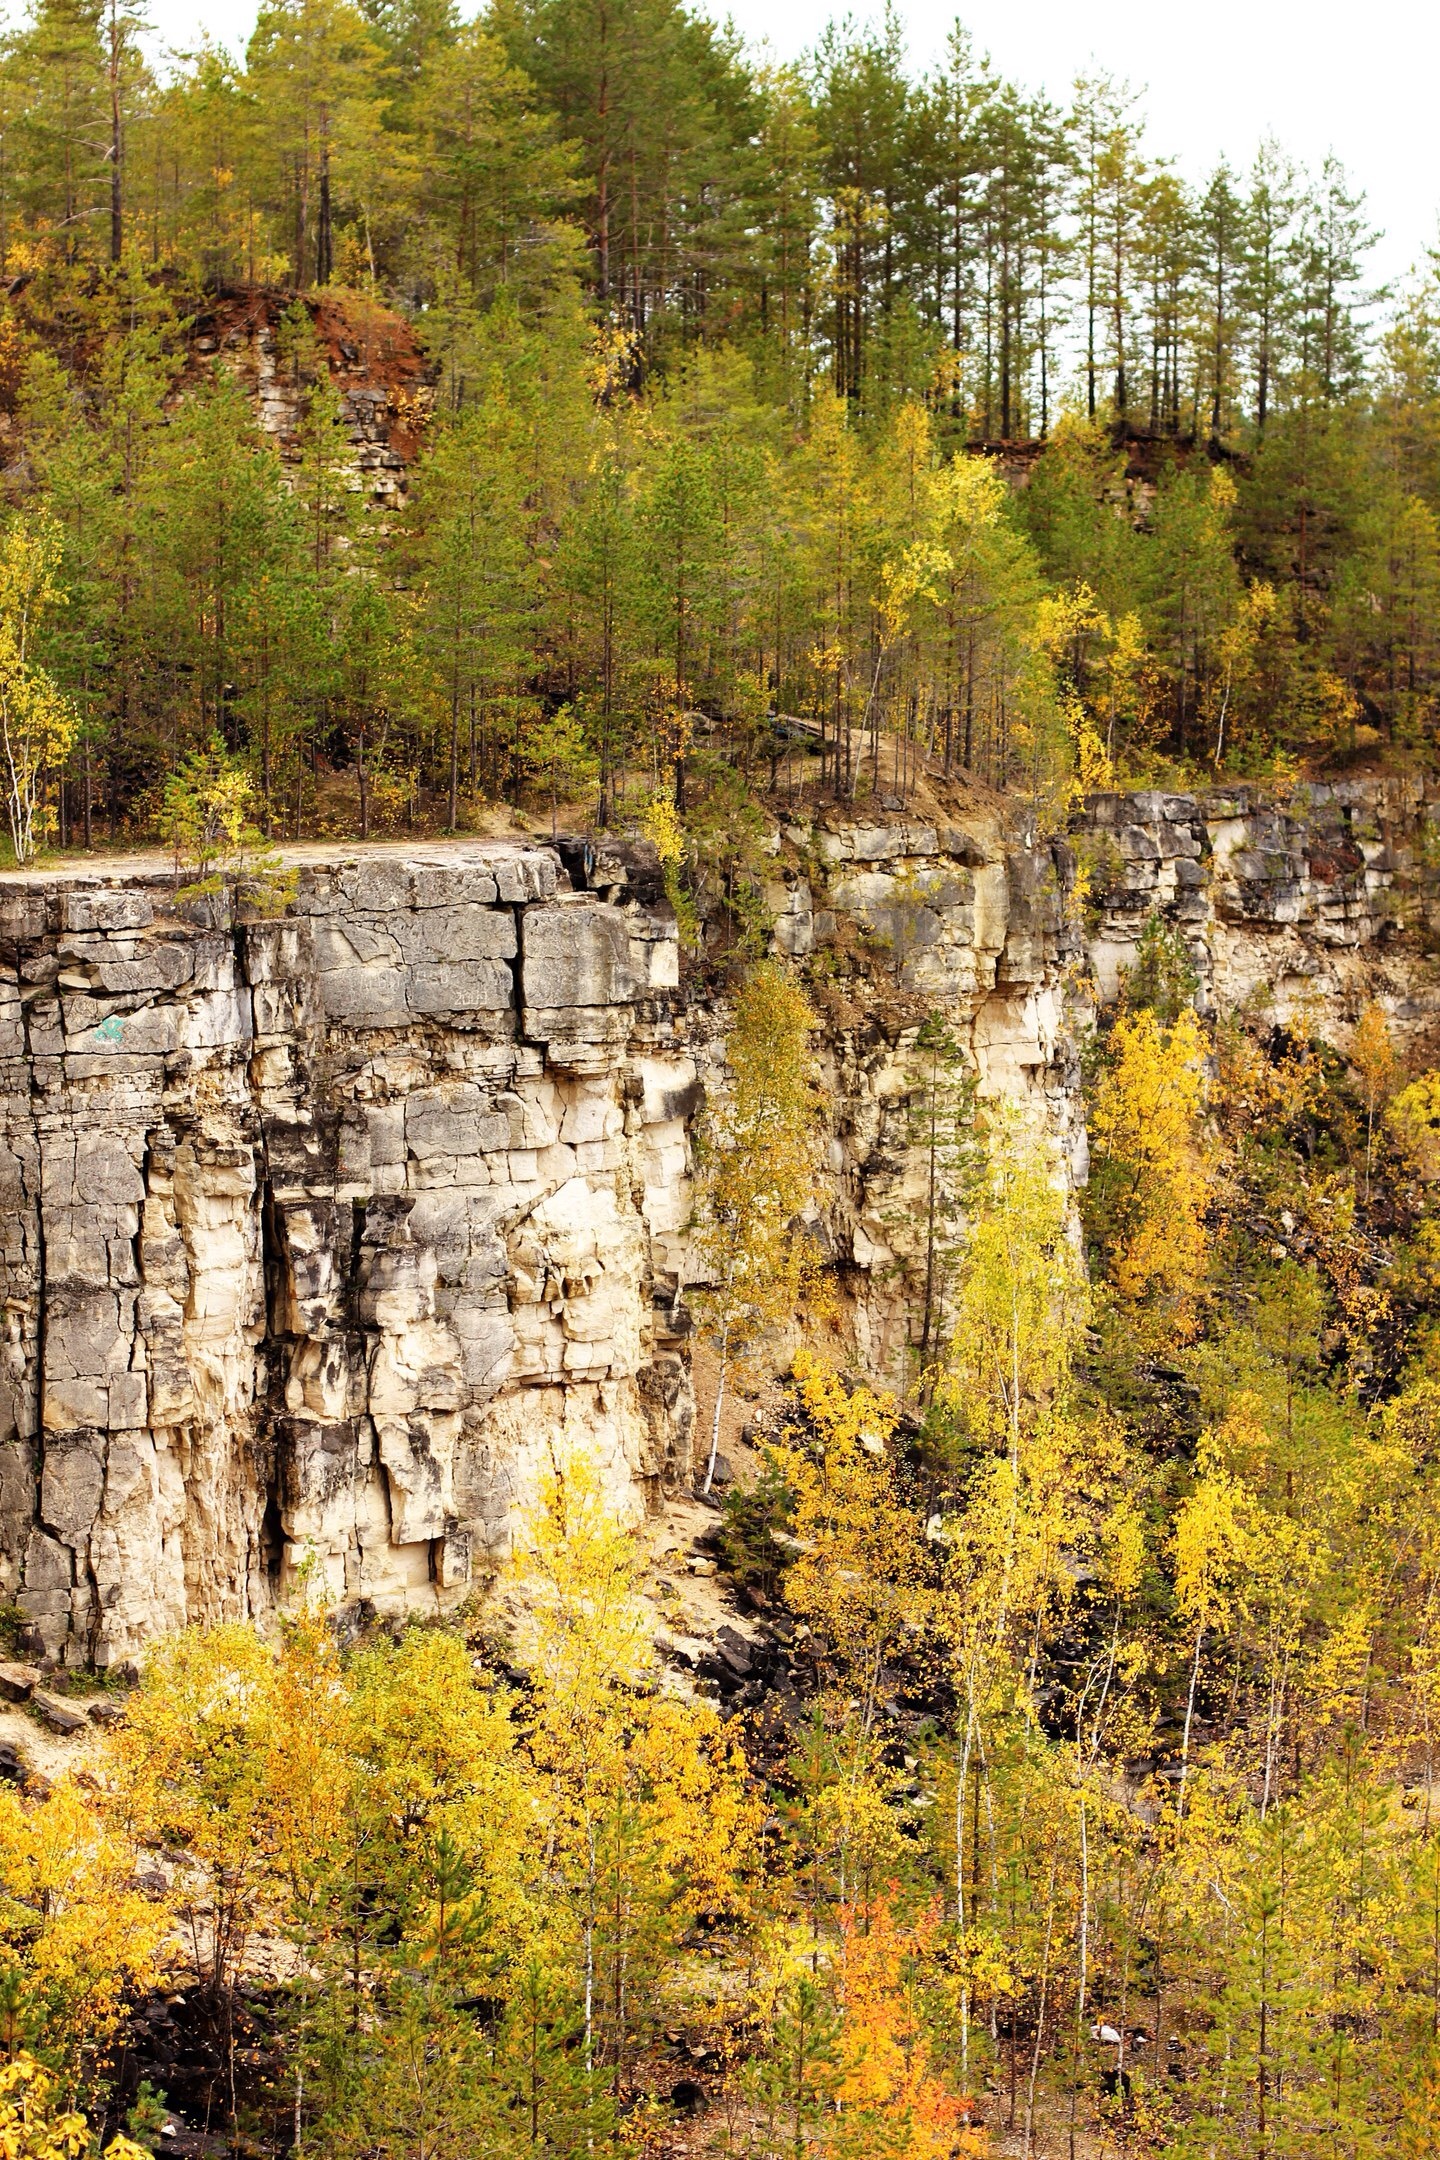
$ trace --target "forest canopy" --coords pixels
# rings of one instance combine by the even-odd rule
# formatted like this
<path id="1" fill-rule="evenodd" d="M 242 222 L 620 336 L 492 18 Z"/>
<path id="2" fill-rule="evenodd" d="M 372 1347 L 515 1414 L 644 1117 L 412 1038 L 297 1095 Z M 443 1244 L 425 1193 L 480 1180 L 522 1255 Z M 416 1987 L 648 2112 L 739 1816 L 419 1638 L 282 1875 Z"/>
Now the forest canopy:
<path id="1" fill-rule="evenodd" d="M 119 0 L 41 0 L 0 52 L 0 394 L 12 579 L 29 577 L 25 638 L 0 655 L 12 844 L 75 843 L 163 830 L 160 779 L 217 746 L 247 780 L 252 820 L 270 837 L 472 823 L 498 802 L 611 824 L 664 791 L 696 822 L 688 859 L 703 881 L 710 833 L 759 784 L 907 795 L 924 766 L 1028 789 L 1059 815 L 1073 784 L 1287 771 L 1298 761 L 1431 749 L 1440 620 L 1440 315 L 1428 268 L 1388 297 L 1368 287 L 1364 198 L 1334 159 L 1306 174 L 1275 143 L 1191 186 L 1150 143 L 1129 89 L 1095 73 L 1059 107 L 998 76 L 958 25 L 938 68 L 908 69 L 899 19 L 833 28 L 793 67 L 755 63 L 729 32 L 671 0 L 503 0 L 471 20 L 443 0 L 304 0 L 262 8 L 242 61 L 208 41 L 162 63 Z M 382 492 L 357 460 L 357 369 L 401 477 Z"/>

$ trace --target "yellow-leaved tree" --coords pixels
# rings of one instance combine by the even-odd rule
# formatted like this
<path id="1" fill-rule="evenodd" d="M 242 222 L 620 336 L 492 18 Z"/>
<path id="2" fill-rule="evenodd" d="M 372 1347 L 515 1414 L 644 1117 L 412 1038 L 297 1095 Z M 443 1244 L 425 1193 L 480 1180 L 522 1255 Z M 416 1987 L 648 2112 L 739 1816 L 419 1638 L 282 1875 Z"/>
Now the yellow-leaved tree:
<path id="1" fill-rule="evenodd" d="M 1376 1120 L 1395 1090 L 1400 1070 L 1399 1061 L 1384 1011 L 1373 999 L 1362 1008 L 1351 1039 L 1349 1061 L 1356 1074 L 1366 1118 L 1365 1199 L 1369 1201 Z"/>
<path id="2" fill-rule="evenodd" d="M 1149 1006 L 1119 1014 L 1108 1038 L 1090 1113 L 1091 1171 L 1083 1205 L 1089 1241 L 1130 1321 L 1187 1341 L 1194 1332 L 1206 1258 L 1205 1214 L 1213 1188 L 1200 1127 L 1204 1098 L 1203 1060 L 1208 1046 L 1197 1018 L 1187 1006 L 1167 1029 Z"/>
<path id="3" fill-rule="evenodd" d="M 1427 1070 L 1416 1077 L 1390 1101 L 1386 1114 L 1386 1123 L 1396 1143 L 1416 1176 L 1426 1183 L 1440 1182 L 1440 1072 Z"/>
<path id="4" fill-rule="evenodd" d="M 523 1960 L 535 1926 L 530 1896 L 541 1829 L 540 1791 L 520 1749 L 508 1697 L 475 1673 L 465 1641 L 455 1631 L 413 1628 L 397 1643 L 382 1637 L 347 1656 L 323 1616 L 301 1607 L 267 1641 L 242 1624 L 190 1631 L 156 1646 L 107 1753 L 106 1808 L 117 1845 L 182 1854 L 169 1910 L 152 1908 L 152 1930 L 179 1918 L 179 1944 L 219 2019 L 234 2071 L 234 2002 L 257 1938 L 292 1944 L 289 2112 L 297 2145 L 311 2122 L 328 2152 L 402 2154 L 438 2123 L 450 2125 L 448 2152 L 475 2150 L 487 2109 L 506 2105 L 490 2072 L 479 2075 L 474 2029 L 454 2000 Z M 118 1883 L 109 1883 L 107 1912 L 71 1930 L 92 1962 L 111 1934 L 135 1943 L 137 1925 Z M 377 1992 L 389 2006 L 384 2019 L 369 2015 Z"/>
<path id="5" fill-rule="evenodd" d="M 933 1909 L 910 1927 L 898 1923 L 887 1900 L 879 1899 L 872 1910 L 843 1913 L 837 1974 L 841 1999 L 841 2019 L 835 2063 L 826 2081 L 832 2108 L 815 2143 L 819 2153 L 836 2160 L 968 2160 L 985 2152 L 989 2141 L 975 2122 L 971 2098 L 950 2085 L 925 2015 L 919 1979 L 933 1964 L 939 1931 L 939 1912 Z"/>
<path id="6" fill-rule="evenodd" d="M 639 1590 L 637 1544 L 608 1505 L 591 1461 L 579 1453 L 551 1461 L 509 1577 L 524 1612 L 522 1639 L 534 1686 L 530 1753 L 543 1787 L 549 1881 L 562 1892 L 557 1938 L 563 1953 L 568 1927 L 579 1952 L 584 2067 L 590 2090 L 606 2071 L 617 2105 L 627 2083 L 639 2034 L 656 2010 L 668 1959 L 697 1910 L 721 1911 L 740 1897 L 762 1818 L 737 1749 L 708 1705 L 678 1701 L 654 1691 L 654 1648 Z"/>
<path id="7" fill-rule="evenodd" d="M 897 1485 L 891 1443 L 900 1412 L 895 1398 L 860 1385 L 850 1391 L 810 1350 L 801 1349 L 794 1361 L 794 1377 L 811 1444 L 793 1430 L 771 1454 L 793 1497 L 791 1521 L 801 1550 L 786 1575 L 786 1597 L 791 1608 L 816 1626 L 847 1667 L 847 1693 L 856 1694 L 865 1732 L 873 1725 L 881 1668 L 899 1637 L 924 1625 L 928 1607 L 926 1556 L 921 1522 Z"/>
<path id="8" fill-rule="evenodd" d="M 45 617 L 63 598 L 58 579 L 63 544 L 60 526 L 47 511 L 15 517 L 0 537 L 0 742 L 5 758 L 6 806 L 15 861 L 22 864 L 32 859 L 48 826 L 46 792 L 69 752 L 77 727 L 76 710 L 36 658 L 36 643 Z"/>
<path id="9" fill-rule="evenodd" d="M 1046 1142 L 1014 1109 L 986 1114 L 984 1173 L 978 1184 L 960 1272 L 950 1364 L 936 1401 L 953 1416 L 961 1445 L 969 1454 L 964 1505 L 946 1516 L 941 1529 L 946 1565 L 939 1620 L 948 1644 L 960 1709 L 954 1809 L 955 1915 L 963 1947 L 959 2008 L 961 2077 L 968 2080 L 972 1992 L 983 1954 L 977 1930 L 977 1835 L 967 1836 L 973 1866 L 967 1881 L 965 1811 L 973 1776 L 990 1753 L 986 1728 L 1004 1719 L 1036 1657 L 1046 1614 L 1060 1592 L 1061 1552 L 1069 1543 L 1078 1460 L 1085 1455 L 1085 1438 L 1066 1409 L 1075 1347 L 1089 1308 L 1083 1272 L 1070 1232 L 1070 1204 L 1060 1167 Z"/>
<path id="10" fill-rule="evenodd" d="M 98 2149 L 95 2133 L 84 2114 L 66 2104 L 56 2081 L 31 2054 L 22 2050 L 0 2067 L 0 2150 L 7 2160 L 81 2160 Z M 108 2160 L 151 2160 L 147 2148 L 122 2135 L 115 2135 L 104 2148 Z"/>
<path id="11" fill-rule="evenodd" d="M 274 1719 L 274 1654 L 253 1629 L 237 1623 L 206 1632 L 190 1631 L 156 1646 L 147 1663 L 145 1682 L 111 1744 L 115 1817 L 137 1844 L 187 1853 L 186 1888 L 179 1905 L 183 1934 L 200 1986 L 217 2000 L 229 1997 L 257 1928 L 281 1915 L 282 1887 L 274 1860 L 272 1817 L 284 1802 L 267 1777 Z"/>
<path id="12" fill-rule="evenodd" d="M 182 760 L 167 778 L 162 792 L 159 822 L 161 837 L 172 850 L 177 880 L 189 873 L 179 891 L 182 898 L 212 897 L 232 883 L 237 895 L 271 909 L 282 907 L 293 895 L 296 873 L 286 870 L 254 821 L 260 806 L 253 778 L 243 760 L 230 754 L 218 735 Z"/>
<path id="13" fill-rule="evenodd" d="M 918 1514 L 904 1491 L 893 1442 L 901 1407 L 894 1398 L 861 1385 L 849 1388 L 809 1350 L 802 1347 L 793 1362 L 797 1415 L 768 1457 L 788 1493 L 795 1556 L 785 1575 L 786 1602 L 823 1640 L 832 1678 L 819 1700 L 825 1738 L 801 1783 L 808 1786 L 806 1828 L 815 1854 L 829 1856 L 842 1904 L 869 1904 L 879 1883 L 901 1863 L 905 1844 L 896 1835 L 894 1770 L 886 1763 L 885 1675 L 898 1653 L 923 1643 L 933 1601 L 929 1580 L 934 1568 Z"/>
<path id="14" fill-rule="evenodd" d="M 977 1440 L 1002 1448 L 1017 1472 L 1022 1438 L 1042 1410 L 1061 1396 L 1069 1377 L 1074 1342 L 1088 1303 L 1083 1271 L 1071 1240 L 1069 1203 L 1061 1171 L 1050 1150 L 1013 1109 L 989 1112 L 985 1128 L 986 1161 L 961 1269 L 949 1371 L 942 1394 Z"/>
<path id="15" fill-rule="evenodd" d="M 134 1888 L 135 1854 L 129 1839 L 113 1834 L 79 1787 L 66 1778 L 42 1800 L 23 1798 L 10 1787 L 0 1788 L 0 2017 L 7 2050 L 20 2032 L 49 2065 L 62 2071 L 72 2095 L 105 2070 L 130 1998 L 160 1977 L 171 1916 L 165 1905 Z M 33 2095 L 16 2090 L 18 2104 L 28 2106 Z"/>
<path id="16" fill-rule="evenodd" d="M 692 1296 L 703 1334 L 714 1349 L 718 1366 L 705 1491 L 713 1481 L 726 1391 L 734 1365 L 768 1333 L 792 1318 L 814 1264 L 814 1250 L 799 1221 L 813 1202 L 817 1161 L 818 1099 L 809 1039 L 816 1020 L 801 990 L 776 964 L 764 963 L 753 969 L 738 996 L 726 1045 L 727 1092 L 708 1107 L 701 1136 L 694 1225 L 694 1268 L 699 1287 Z"/>
<path id="17" fill-rule="evenodd" d="M 1246 1597 L 1252 1553 L 1254 1502 L 1246 1487 L 1219 1463 L 1213 1438 L 1205 1435 L 1200 1450 L 1201 1477 L 1177 1513 L 1173 1534 L 1176 1605 L 1196 1638 L 1186 1702 L 1177 1813 L 1183 1821 L 1186 1803 L 1194 1709 L 1206 1635 L 1227 1623 Z"/>

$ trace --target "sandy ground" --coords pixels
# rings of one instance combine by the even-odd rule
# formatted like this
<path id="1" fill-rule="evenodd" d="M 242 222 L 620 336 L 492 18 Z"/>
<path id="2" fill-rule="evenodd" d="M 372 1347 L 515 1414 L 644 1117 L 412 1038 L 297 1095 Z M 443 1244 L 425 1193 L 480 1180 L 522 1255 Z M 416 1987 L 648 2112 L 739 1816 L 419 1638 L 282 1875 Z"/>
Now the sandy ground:
<path id="1" fill-rule="evenodd" d="M 105 1735 L 103 1728 L 93 1725 L 73 1735 L 63 1735 L 50 1728 L 29 1706 L 4 1703 L 0 1705 L 0 1743 L 12 1747 L 29 1772 L 52 1783 L 67 1773 L 93 1771 L 100 1763 Z M 87 1697 L 73 1697 L 73 1708 L 84 1711 Z"/>

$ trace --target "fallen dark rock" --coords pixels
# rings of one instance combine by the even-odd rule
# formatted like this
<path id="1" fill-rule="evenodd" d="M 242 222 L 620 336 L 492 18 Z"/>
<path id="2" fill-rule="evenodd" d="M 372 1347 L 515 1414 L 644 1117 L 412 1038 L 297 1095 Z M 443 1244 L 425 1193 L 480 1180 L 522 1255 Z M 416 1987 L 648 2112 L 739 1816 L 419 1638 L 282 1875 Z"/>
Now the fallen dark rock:
<path id="1" fill-rule="evenodd" d="M 31 1699 L 43 1720 L 55 1731 L 68 1735 L 88 1728 L 89 1722 L 84 1710 L 48 1691 L 36 1688 Z"/>
<path id="2" fill-rule="evenodd" d="M 20 1703 L 29 1700 L 42 1675 L 34 1666 L 10 1661 L 0 1661 L 0 1698 L 13 1703 Z"/>
<path id="3" fill-rule="evenodd" d="M 717 1630 L 716 1647 L 720 1657 L 735 1676 L 745 1678 L 753 1671 L 753 1663 L 749 1646 L 741 1635 L 732 1627 L 725 1625 Z"/>
<path id="4" fill-rule="evenodd" d="M 228 2140 L 210 2133 L 179 2126 L 168 2126 L 159 2133 L 158 2151 L 169 2160 L 216 2160 L 228 2150 Z"/>

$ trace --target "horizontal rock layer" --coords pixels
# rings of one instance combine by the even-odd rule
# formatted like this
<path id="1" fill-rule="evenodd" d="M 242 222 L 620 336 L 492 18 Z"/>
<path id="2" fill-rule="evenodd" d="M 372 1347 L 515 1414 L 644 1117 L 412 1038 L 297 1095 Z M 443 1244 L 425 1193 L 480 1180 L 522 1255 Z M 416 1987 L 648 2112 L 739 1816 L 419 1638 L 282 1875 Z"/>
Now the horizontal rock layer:
<path id="1" fill-rule="evenodd" d="M 1101 1006 L 1113 1003 L 1152 917 L 1187 949 L 1202 1011 L 1232 1011 L 1321 1034 L 1343 1050 L 1364 1002 L 1377 999 L 1411 1060 L 1440 1060 L 1440 789 L 1398 776 L 1294 787 L 1282 797 L 1258 788 L 1095 795 L 1079 810 L 1065 839 L 1036 840 L 1022 810 L 1007 821 L 979 810 L 947 823 L 897 815 L 879 823 L 835 820 L 781 828 L 766 896 L 779 953 L 821 956 L 860 929 L 901 1015 L 891 1025 L 830 1020 L 822 1045 L 833 1120 L 825 1226 L 858 1356 L 895 1385 L 907 1381 L 920 1308 L 929 1171 L 910 1110 L 918 1078 L 915 1009 L 939 1012 L 967 1053 L 982 1095 L 1014 1101 L 1052 1135 L 1076 1185 L 1086 1177 L 1087 1153 L 1076 1044 Z"/>
<path id="2" fill-rule="evenodd" d="M 1152 791 L 1091 797 L 1074 835 L 1092 897 L 1088 947 L 1098 995 L 1112 1000 L 1151 914 L 1184 936 L 1204 1009 L 1268 1014 L 1278 1025 L 1298 1021 L 1343 1047 L 1364 1000 L 1380 1001 L 1402 1043 L 1422 1053 L 1440 1021 L 1440 978 L 1433 961 L 1440 944 L 1440 792 L 1433 781 L 1399 776 L 1296 786 L 1282 796 L 1256 787 L 1181 795 Z"/>

